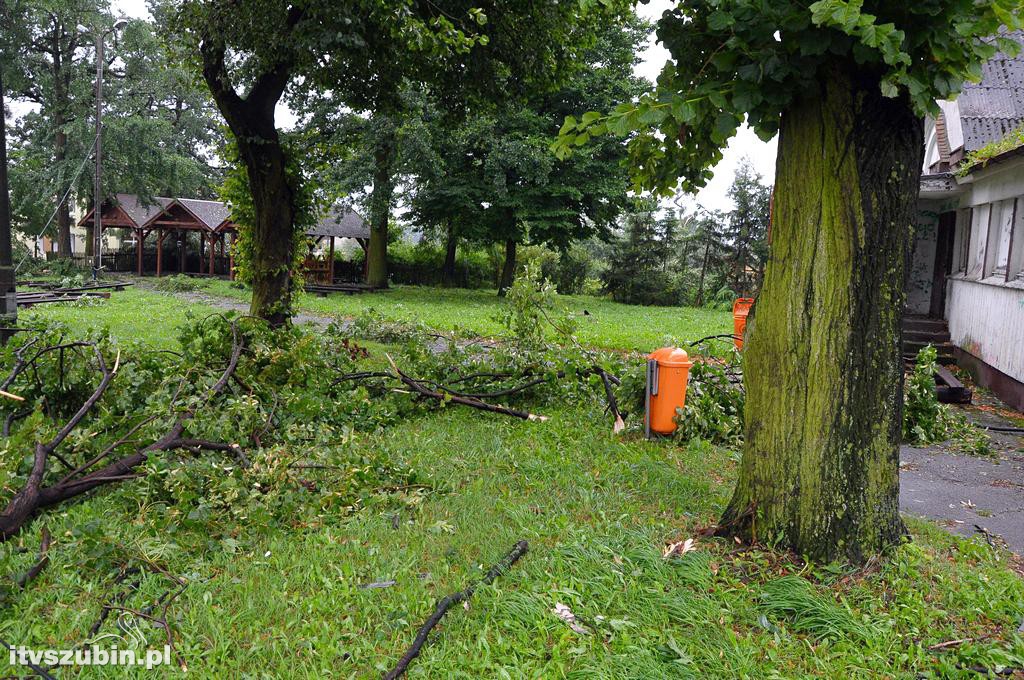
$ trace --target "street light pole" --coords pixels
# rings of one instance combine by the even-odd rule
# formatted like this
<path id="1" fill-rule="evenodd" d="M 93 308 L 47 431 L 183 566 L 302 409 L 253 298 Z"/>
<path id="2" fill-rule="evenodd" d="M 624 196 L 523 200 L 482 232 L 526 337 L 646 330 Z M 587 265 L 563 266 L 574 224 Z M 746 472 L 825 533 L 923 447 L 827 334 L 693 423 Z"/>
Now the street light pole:
<path id="1" fill-rule="evenodd" d="M 107 33 L 96 31 L 96 92 L 94 178 L 93 197 L 94 224 L 93 235 L 93 249 L 94 261 L 92 271 L 94 281 L 98 279 L 99 273 L 102 266 L 101 243 L 102 222 L 101 218 L 102 198 L 101 173 L 102 169 L 102 97 L 104 54 L 104 44 Z"/>
<path id="2" fill-rule="evenodd" d="M 0 343 L 5 344 L 14 332 L 10 330 L 17 324 L 17 302 L 15 288 L 15 274 L 12 255 L 11 222 L 6 151 L 6 123 L 4 111 L 4 95 L 2 77 L 0 72 L 0 327 Z"/>
<path id="3" fill-rule="evenodd" d="M 109 29 L 105 31 L 96 30 L 96 94 L 95 129 L 95 158 L 93 195 L 94 215 L 93 242 L 94 259 L 93 266 L 93 281 L 97 280 L 102 267 L 102 221 L 101 217 L 102 199 L 102 105 L 105 38 L 111 33 L 119 29 L 127 23 L 125 19 L 120 19 Z"/>

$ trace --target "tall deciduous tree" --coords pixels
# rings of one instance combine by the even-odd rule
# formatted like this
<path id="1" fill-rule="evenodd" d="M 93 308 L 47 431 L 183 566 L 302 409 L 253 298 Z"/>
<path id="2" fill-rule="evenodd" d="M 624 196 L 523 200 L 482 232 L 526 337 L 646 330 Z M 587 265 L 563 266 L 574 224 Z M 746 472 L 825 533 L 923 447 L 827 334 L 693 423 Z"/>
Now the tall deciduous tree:
<path id="1" fill-rule="evenodd" d="M 94 151 L 95 59 L 93 27 L 102 32 L 113 23 L 104 3 L 81 9 L 59 21 L 62 14 L 42 11 L 43 0 L 21 0 L 28 14 L 24 26 L 31 39 L 11 67 L 21 84 L 13 88 L 19 99 L 37 105 L 22 116 L 12 132 L 11 155 L 14 161 L 11 176 L 15 226 L 35 236 L 58 202 L 58 248 L 70 247 L 70 203 L 76 199 L 87 204 L 92 201 L 92 165 L 84 163 Z M 221 144 L 220 123 L 208 93 L 186 69 L 169 61 L 151 22 L 139 19 L 128 22 L 108 48 L 104 88 L 104 141 L 102 191 L 108 197 L 118 193 L 133 193 L 148 199 L 155 195 L 211 196 L 216 173 L 211 164 L 213 150 Z M 75 27 L 71 61 L 64 61 L 59 51 L 39 52 L 53 40 L 54 31 L 70 23 Z M 61 5 L 61 13 L 75 10 L 75 3 Z M 60 77 L 56 77 L 53 53 L 58 55 Z"/>
<path id="2" fill-rule="evenodd" d="M 183 4 L 173 23 L 173 33 L 200 55 L 201 71 L 237 143 L 252 195 L 251 254 L 252 312 L 279 326 L 291 315 L 291 263 L 301 235 L 297 218 L 300 177 L 288 172 L 289 160 L 275 121 L 275 109 L 288 87 L 335 88 L 356 100 L 369 89 L 373 92 L 379 80 L 397 86 L 401 80 L 392 77 L 390 58 L 401 54 L 400 64 L 410 59 L 440 70 L 448 58 L 467 52 L 479 39 L 466 29 L 479 27 L 472 13 L 451 14 L 433 2 L 369 0 L 340 4 L 323 1 L 295 3 L 253 0 L 200 2 L 195 0 Z"/>
<path id="3" fill-rule="evenodd" d="M 80 162 L 91 147 L 91 141 L 69 139 L 69 127 L 85 122 L 89 115 L 91 99 L 90 37 L 88 27 L 111 22 L 103 4 L 94 0 L 32 0 L 26 4 L 26 23 L 30 33 L 23 58 L 17 62 L 23 72 L 19 80 L 21 87 L 15 93 L 16 98 L 29 101 L 38 107 L 40 113 L 32 118 L 29 130 L 40 152 L 43 144 L 49 147 L 45 160 L 34 166 L 45 176 L 44 181 L 33 182 L 29 187 L 46 190 L 57 204 L 57 246 L 60 257 L 71 257 L 71 213 L 69 200 L 65 197 Z M 69 155 L 69 146 L 75 153 Z"/>
<path id="4" fill-rule="evenodd" d="M 902 365 L 899 347 L 905 271 L 923 156 L 923 115 L 936 109 L 935 100 L 955 97 L 965 79 L 980 78 L 982 64 L 1000 48 L 1016 53 L 1018 45 L 997 35 L 1006 28 L 1018 28 L 1024 20 L 1021 0 L 937 0 L 909 3 L 880 0 L 819 0 L 809 5 L 796 1 L 682 0 L 658 22 L 658 36 L 672 54 L 653 95 L 622 106 L 609 116 L 567 121 L 555 150 L 564 154 L 581 133 L 637 131 L 629 146 L 639 182 L 660 189 L 701 187 L 744 118 L 764 139 L 779 134 L 770 260 L 745 347 L 746 437 L 737 488 L 721 522 L 722 531 L 749 539 L 773 540 L 821 561 L 843 556 L 858 563 L 897 543 L 906 532 L 898 511 L 898 448 L 901 433 Z"/>
<path id="5" fill-rule="evenodd" d="M 434 153 L 423 155 L 429 166 L 419 170 L 412 206 L 419 222 L 448 230 L 450 235 L 482 243 L 498 243 L 505 251 L 499 283 L 499 294 L 512 285 L 519 243 L 545 244 L 564 250 L 573 242 L 598 234 L 604 237 L 628 201 L 629 176 L 622 164 L 627 152 L 622 141 L 609 138 L 600 139 L 584 153 L 557 162 L 547 150 L 548 140 L 568 111 L 604 107 L 639 93 L 646 85 L 632 74 L 648 26 L 631 14 L 599 27 L 574 73 L 555 90 L 539 88 L 496 109 L 472 112 L 465 124 L 439 116 L 428 127 Z M 454 254 L 454 239 L 449 238 L 449 252 Z"/>

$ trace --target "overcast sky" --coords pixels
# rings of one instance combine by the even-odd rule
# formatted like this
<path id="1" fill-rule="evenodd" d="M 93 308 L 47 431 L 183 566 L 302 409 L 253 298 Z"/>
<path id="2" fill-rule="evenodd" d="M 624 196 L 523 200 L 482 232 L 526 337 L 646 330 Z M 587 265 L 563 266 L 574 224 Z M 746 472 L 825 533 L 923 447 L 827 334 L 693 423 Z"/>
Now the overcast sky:
<path id="1" fill-rule="evenodd" d="M 729 145 L 720 164 L 714 168 L 714 177 L 702 191 L 695 196 L 678 197 L 678 203 L 690 207 L 696 204 L 709 209 L 727 209 L 732 206 L 726 194 L 738 165 L 745 156 L 750 158 L 754 166 L 768 184 L 773 181 L 776 152 L 775 142 L 767 143 L 761 142 L 749 128 L 743 127 Z M 656 41 L 653 32 L 648 41 L 648 45 L 643 54 L 643 61 L 637 68 L 638 74 L 653 82 L 669 57 L 667 50 Z M 672 0 L 652 0 L 647 4 L 637 4 L 637 13 L 653 22 L 658 19 L 662 13 L 673 5 Z M 114 7 L 127 16 L 149 17 L 144 0 L 113 0 Z M 283 106 L 278 112 L 279 124 L 286 126 L 295 119 Z"/>

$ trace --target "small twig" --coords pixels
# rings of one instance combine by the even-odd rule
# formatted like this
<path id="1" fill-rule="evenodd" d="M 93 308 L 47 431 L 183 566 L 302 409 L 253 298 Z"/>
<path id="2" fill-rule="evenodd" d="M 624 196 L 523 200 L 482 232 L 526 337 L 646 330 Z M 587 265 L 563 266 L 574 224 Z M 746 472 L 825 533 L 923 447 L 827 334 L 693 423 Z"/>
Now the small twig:
<path id="1" fill-rule="evenodd" d="M 981 640 L 989 636 L 983 636 L 979 638 L 970 638 L 955 639 L 946 641 L 932 645 L 927 648 L 930 651 L 935 651 L 967 643 Z"/>
<path id="2" fill-rule="evenodd" d="M 431 631 L 452 606 L 469 600 L 480 585 L 488 585 L 510 568 L 528 551 L 528 543 L 524 540 L 517 542 L 511 551 L 500 561 L 489 569 L 481 580 L 471 585 L 464 590 L 449 595 L 441 599 L 437 604 L 432 614 L 419 629 L 412 645 L 401 658 L 394 668 L 383 676 L 384 680 L 394 680 L 404 674 L 410 664 L 419 654 Z"/>
<path id="3" fill-rule="evenodd" d="M 37 562 L 24 574 L 17 579 L 18 586 L 22 588 L 26 588 L 30 582 L 36 578 L 49 563 L 48 551 L 51 544 L 51 534 L 47 528 L 43 527 L 41 531 L 41 542 Z"/>

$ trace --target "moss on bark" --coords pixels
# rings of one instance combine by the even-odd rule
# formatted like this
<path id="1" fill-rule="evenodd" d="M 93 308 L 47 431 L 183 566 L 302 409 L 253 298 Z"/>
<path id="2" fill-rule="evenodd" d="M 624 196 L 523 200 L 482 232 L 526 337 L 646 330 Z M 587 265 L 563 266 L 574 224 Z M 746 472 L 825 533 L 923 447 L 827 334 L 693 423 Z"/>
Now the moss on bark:
<path id="1" fill-rule="evenodd" d="M 784 116 L 779 145 L 771 250 L 762 291 L 748 324 L 745 351 L 745 443 L 737 488 L 721 522 L 724 531 L 747 539 L 774 542 L 816 560 L 846 559 L 858 563 L 898 542 L 905 532 L 898 510 L 898 454 L 902 400 L 902 366 L 899 348 L 903 287 L 922 157 L 922 127 L 905 100 L 886 99 L 879 94 L 877 78 L 858 79 L 852 70 L 837 69 Z"/>

